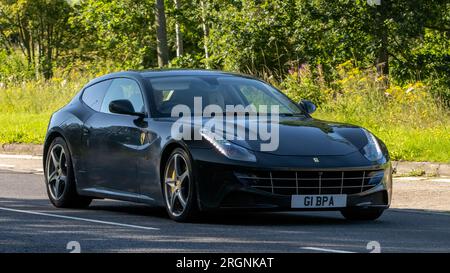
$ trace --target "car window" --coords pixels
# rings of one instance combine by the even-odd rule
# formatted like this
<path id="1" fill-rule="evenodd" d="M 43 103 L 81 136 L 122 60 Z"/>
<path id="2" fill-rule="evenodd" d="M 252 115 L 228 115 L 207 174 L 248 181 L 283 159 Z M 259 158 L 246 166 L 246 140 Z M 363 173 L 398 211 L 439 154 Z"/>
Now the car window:
<path id="1" fill-rule="evenodd" d="M 84 90 L 82 97 L 83 102 L 91 108 L 96 111 L 100 111 L 100 110 L 104 96 L 111 82 L 112 81 L 106 80 L 108 81 L 103 81 L 101 82 L 88 87 Z"/>
<path id="2" fill-rule="evenodd" d="M 143 100 L 142 93 L 139 86 L 136 81 L 130 79 L 122 78 L 114 79 L 111 84 L 107 91 L 102 104 L 101 108 L 101 112 L 110 113 L 109 109 L 109 105 L 112 101 L 119 100 L 129 100 L 133 106 L 135 112 L 145 112 L 144 102 Z"/>
<path id="3" fill-rule="evenodd" d="M 152 108 L 154 117 L 170 116 L 173 108 L 177 105 L 186 105 L 194 114 L 194 98 L 201 98 L 203 110 L 208 105 L 217 105 L 225 111 L 228 106 L 237 106 L 242 105 L 245 107 L 249 105 L 255 106 L 257 111 L 270 111 L 273 105 L 279 106 L 279 112 L 283 114 L 302 114 L 302 110 L 293 102 L 277 90 L 269 85 L 257 80 L 239 77 L 221 76 L 171 76 L 167 77 L 147 78 L 151 85 L 150 96 L 155 106 Z M 266 106 L 265 110 L 258 106 Z"/>
<path id="4" fill-rule="evenodd" d="M 237 85 L 237 87 L 241 93 L 249 103 L 257 107 L 263 106 L 270 107 L 274 105 L 278 105 L 280 113 L 290 113 L 292 110 L 288 107 L 291 105 L 284 105 L 280 104 L 279 100 L 274 93 L 270 93 L 266 88 L 261 88 L 256 85 L 249 85 L 244 83 Z"/>

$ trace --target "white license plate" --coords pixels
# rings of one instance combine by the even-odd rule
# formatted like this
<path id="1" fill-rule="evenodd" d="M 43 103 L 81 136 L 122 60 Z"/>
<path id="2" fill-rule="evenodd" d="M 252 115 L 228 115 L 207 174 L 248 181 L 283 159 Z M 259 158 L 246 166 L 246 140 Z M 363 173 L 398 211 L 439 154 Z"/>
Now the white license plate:
<path id="1" fill-rule="evenodd" d="M 291 207 L 294 208 L 333 208 L 346 207 L 347 201 L 347 195 L 343 194 L 342 195 L 338 194 L 339 195 L 292 195 L 291 202 Z"/>

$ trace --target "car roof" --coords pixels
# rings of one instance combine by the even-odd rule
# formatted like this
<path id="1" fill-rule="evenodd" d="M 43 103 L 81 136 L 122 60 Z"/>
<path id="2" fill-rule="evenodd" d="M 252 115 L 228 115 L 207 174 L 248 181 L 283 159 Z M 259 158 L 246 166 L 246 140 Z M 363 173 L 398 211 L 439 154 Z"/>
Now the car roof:
<path id="1" fill-rule="evenodd" d="M 136 71 L 144 77 L 150 77 L 173 76 L 231 76 L 246 77 L 251 78 L 251 76 L 238 73 L 221 71 L 217 70 L 211 70 L 191 69 L 163 69 L 159 70 L 150 70 Z"/>
<path id="2" fill-rule="evenodd" d="M 90 81 L 86 86 L 105 80 L 118 77 L 139 77 L 150 78 L 155 77 L 178 76 L 219 76 L 240 77 L 252 79 L 258 79 L 249 75 L 242 74 L 238 73 L 215 70 L 189 69 L 157 69 L 155 70 L 132 70 L 110 73 L 96 78 Z"/>

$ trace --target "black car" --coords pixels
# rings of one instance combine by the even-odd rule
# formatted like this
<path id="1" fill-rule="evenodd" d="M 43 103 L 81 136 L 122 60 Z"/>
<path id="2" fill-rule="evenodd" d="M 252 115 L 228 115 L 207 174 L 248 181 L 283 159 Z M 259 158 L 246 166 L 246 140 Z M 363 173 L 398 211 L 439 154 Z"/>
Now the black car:
<path id="1" fill-rule="evenodd" d="M 158 71 L 129 71 L 110 74 L 92 80 L 65 106 L 52 115 L 44 144 L 44 162 L 45 178 L 49 199 L 57 207 L 87 207 L 94 198 L 109 198 L 165 206 L 170 217 L 178 221 L 186 221 L 202 212 L 220 209 L 283 210 L 339 210 L 348 220 L 376 220 L 390 204 L 392 189 L 392 169 L 386 145 L 366 129 L 351 125 L 313 119 L 310 114 L 316 109 L 313 103 L 303 100 L 297 104 L 267 83 L 245 75 L 213 71 L 191 70 L 162 70 Z M 203 110 L 208 105 L 218 105 L 225 109 L 229 105 L 265 105 L 278 107 L 278 119 L 266 123 L 278 130 L 278 144 L 275 149 L 263 150 L 260 145 L 268 139 L 225 138 L 203 128 L 217 113 L 207 116 L 195 109 L 195 97 L 202 99 L 200 105 Z M 178 105 L 184 105 L 184 110 L 190 110 L 194 121 L 188 121 L 190 133 L 201 135 L 201 139 L 182 138 L 173 129 L 175 123 L 180 121 L 181 115 L 173 116 L 173 109 Z M 223 124 L 239 127 L 247 133 L 254 128 L 249 114 L 240 115 L 223 111 L 224 116 L 232 117 Z M 255 112 L 257 118 L 264 113 Z"/>

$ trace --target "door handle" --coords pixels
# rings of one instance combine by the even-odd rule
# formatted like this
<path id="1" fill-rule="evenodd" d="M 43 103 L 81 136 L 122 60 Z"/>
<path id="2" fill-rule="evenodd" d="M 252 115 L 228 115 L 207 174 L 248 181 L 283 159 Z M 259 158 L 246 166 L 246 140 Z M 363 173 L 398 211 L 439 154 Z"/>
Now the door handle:
<path id="1" fill-rule="evenodd" d="M 81 131 L 83 131 L 83 135 L 85 136 L 89 135 L 90 131 L 88 128 L 84 127 L 83 126 L 83 130 Z"/>

